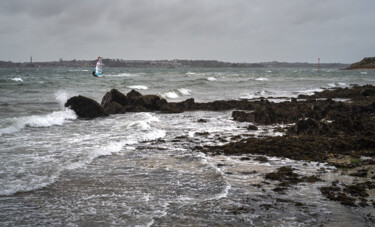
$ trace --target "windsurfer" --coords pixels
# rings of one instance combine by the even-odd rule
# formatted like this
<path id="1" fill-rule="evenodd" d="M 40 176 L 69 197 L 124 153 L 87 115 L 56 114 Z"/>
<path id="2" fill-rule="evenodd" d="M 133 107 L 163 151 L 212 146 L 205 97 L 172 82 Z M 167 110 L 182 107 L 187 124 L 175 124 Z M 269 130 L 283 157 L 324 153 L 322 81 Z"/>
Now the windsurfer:
<path id="1" fill-rule="evenodd" d="M 98 77 L 95 72 L 95 69 L 92 73 L 92 74 L 94 77 Z"/>

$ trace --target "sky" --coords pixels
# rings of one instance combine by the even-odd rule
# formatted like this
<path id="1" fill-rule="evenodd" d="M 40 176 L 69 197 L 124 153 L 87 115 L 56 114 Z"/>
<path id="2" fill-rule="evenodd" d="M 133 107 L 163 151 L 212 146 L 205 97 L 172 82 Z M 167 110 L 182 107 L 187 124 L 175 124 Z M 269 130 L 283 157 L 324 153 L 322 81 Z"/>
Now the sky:
<path id="1" fill-rule="evenodd" d="M 354 63 L 365 57 L 375 56 L 375 0 L 198 0 L 0 0 L 0 61 L 27 62 L 32 55 L 34 61 L 57 61 L 61 58 L 65 60 L 93 60 L 100 56 L 106 58 L 132 60 L 168 60 L 179 59 L 202 60 L 215 60 L 233 62 L 260 62 L 275 61 L 316 63 L 319 57 L 324 63 Z"/>

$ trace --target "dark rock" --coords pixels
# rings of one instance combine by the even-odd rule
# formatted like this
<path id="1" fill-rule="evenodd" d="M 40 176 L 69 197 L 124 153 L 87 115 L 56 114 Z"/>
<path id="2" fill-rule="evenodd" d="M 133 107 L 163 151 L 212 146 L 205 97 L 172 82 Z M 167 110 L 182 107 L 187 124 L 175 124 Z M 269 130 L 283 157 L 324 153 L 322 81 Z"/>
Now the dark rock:
<path id="1" fill-rule="evenodd" d="M 375 94 L 375 88 L 363 88 L 362 90 L 361 88 L 360 94 L 363 96 L 374 96 Z"/>
<path id="2" fill-rule="evenodd" d="M 250 122 L 254 121 L 254 117 L 247 112 L 241 111 L 234 111 L 233 110 L 232 115 L 233 120 L 241 122 Z"/>
<path id="3" fill-rule="evenodd" d="M 258 162 L 263 163 L 268 162 L 268 158 L 263 156 L 259 156 L 253 159 L 256 161 L 260 161 Z"/>
<path id="4" fill-rule="evenodd" d="M 142 94 L 134 90 L 132 90 L 125 96 L 130 99 L 134 99 L 134 98 L 142 96 Z"/>
<path id="5" fill-rule="evenodd" d="M 254 125 L 248 125 L 247 129 L 249 130 L 253 130 L 254 131 L 258 130 L 258 127 Z"/>
<path id="6" fill-rule="evenodd" d="M 298 121 L 296 124 L 289 129 L 289 132 L 292 132 L 298 135 L 299 134 L 326 134 L 330 131 L 329 130 L 326 124 L 323 123 L 309 118 L 310 119 L 302 120 Z"/>
<path id="7" fill-rule="evenodd" d="M 280 181 L 289 184 L 295 184 L 301 181 L 298 177 L 298 174 L 294 173 L 292 168 L 289 166 L 285 166 L 287 167 L 281 167 L 274 172 L 266 174 L 265 178 L 267 179 Z"/>
<path id="8" fill-rule="evenodd" d="M 103 106 L 107 113 L 110 114 L 122 114 L 126 113 L 126 109 L 124 108 L 125 107 L 116 102 L 110 102 L 108 103 L 107 103 Z"/>
<path id="9" fill-rule="evenodd" d="M 106 93 L 104 97 L 102 98 L 101 105 L 104 107 L 108 104 L 112 102 L 115 102 L 123 106 L 125 106 L 129 103 L 128 102 L 127 96 L 126 96 L 122 93 L 115 89 L 110 90 L 112 91 Z"/>
<path id="10" fill-rule="evenodd" d="M 318 181 L 323 181 L 321 179 L 314 175 L 311 176 L 302 178 L 304 179 L 302 180 L 309 183 L 314 183 Z"/>
<path id="11" fill-rule="evenodd" d="M 108 114 L 105 110 L 99 103 L 92 99 L 82 96 L 75 96 L 71 98 L 65 103 L 65 107 L 69 107 L 76 112 L 76 113 L 79 118 L 86 119 L 91 119 L 99 117 L 103 117 L 108 116 Z"/>

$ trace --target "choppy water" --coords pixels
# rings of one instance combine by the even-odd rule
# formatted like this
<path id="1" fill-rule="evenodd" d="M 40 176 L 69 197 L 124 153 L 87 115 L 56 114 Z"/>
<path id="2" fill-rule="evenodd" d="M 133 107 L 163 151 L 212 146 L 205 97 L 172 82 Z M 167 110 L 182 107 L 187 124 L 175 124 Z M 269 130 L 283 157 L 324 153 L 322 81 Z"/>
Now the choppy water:
<path id="1" fill-rule="evenodd" d="M 245 161 L 241 157 L 209 156 L 192 150 L 197 145 L 227 143 L 234 135 L 279 135 L 270 127 L 262 127 L 256 132 L 249 132 L 245 128 L 248 124 L 231 121 L 231 111 L 215 112 L 200 111 L 177 114 L 143 113 L 130 113 L 87 121 L 77 119 L 74 112 L 63 107 L 67 99 L 76 95 L 84 95 L 100 102 L 105 93 L 114 87 L 125 94 L 134 88 L 143 94 L 156 94 L 170 101 L 180 101 L 191 97 L 200 102 L 228 99 L 267 97 L 293 97 L 331 87 L 345 87 L 351 84 L 375 84 L 375 71 L 345 71 L 333 69 L 324 69 L 319 72 L 313 69 L 143 69 L 107 68 L 103 78 L 92 78 L 90 68 L 55 69 L 0 69 L 0 225 L 5 226 L 117 226 L 205 226 L 209 225 L 256 226 L 307 226 L 323 224 L 337 225 L 367 226 L 366 215 L 374 212 L 368 208 L 348 208 L 327 200 L 321 194 L 318 188 L 331 182 L 334 168 L 324 164 L 309 163 L 269 157 L 269 163 L 260 163 L 251 156 Z M 327 181 L 314 184 L 300 184 L 292 188 L 284 195 L 273 192 L 273 183 L 258 187 L 264 180 L 264 174 L 286 165 L 292 165 L 302 175 L 317 174 Z"/>

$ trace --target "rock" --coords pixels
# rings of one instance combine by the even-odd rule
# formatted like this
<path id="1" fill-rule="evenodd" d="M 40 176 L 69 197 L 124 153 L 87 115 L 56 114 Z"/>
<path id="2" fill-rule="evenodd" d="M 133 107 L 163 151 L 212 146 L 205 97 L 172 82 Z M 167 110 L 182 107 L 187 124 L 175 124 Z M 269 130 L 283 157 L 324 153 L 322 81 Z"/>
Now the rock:
<path id="1" fill-rule="evenodd" d="M 102 99 L 101 104 L 108 114 L 122 114 L 126 112 L 124 106 L 126 106 L 128 103 L 127 97 L 122 93 L 115 89 L 110 90 L 112 91 L 106 93 L 106 94 Z"/>
<path id="2" fill-rule="evenodd" d="M 254 131 L 258 130 L 258 127 L 254 125 L 248 125 L 247 129 L 250 130 Z"/>
<path id="3" fill-rule="evenodd" d="M 241 111 L 234 111 L 233 110 L 232 115 L 233 120 L 241 122 L 252 122 L 254 121 L 254 117 L 247 112 Z"/>
<path id="4" fill-rule="evenodd" d="M 375 88 L 373 87 L 367 87 L 369 88 L 365 88 L 361 89 L 360 94 L 363 96 L 374 96 L 375 94 Z"/>
<path id="5" fill-rule="evenodd" d="M 313 119 L 308 118 L 310 119 L 303 120 L 299 120 L 295 125 L 296 126 L 292 126 L 288 131 L 294 133 L 298 135 L 301 134 L 325 134 L 329 132 L 329 130 L 326 124 L 323 123 Z"/>
<path id="6" fill-rule="evenodd" d="M 242 122 L 255 122 L 255 123 L 268 125 L 277 123 L 277 120 L 275 112 L 271 107 L 265 106 L 264 107 L 260 109 L 253 112 L 235 111 L 232 112 L 232 116 L 234 120 Z"/>
<path id="7" fill-rule="evenodd" d="M 164 105 L 167 105 L 167 101 L 165 99 L 161 99 L 159 96 L 155 95 L 144 95 L 144 96 L 140 93 L 134 90 L 133 90 L 127 94 L 128 106 L 125 106 L 126 109 L 131 111 L 134 112 L 155 111 L 157 111 L 161 110 Z"/>
<path id="8" fill-rule="evenodd" d="M 134 90 L 132 90 L 126 95 L 113 88 L 111 91 L 106 93 L 106 94 L 103 98 L 101 103 L 105 110 L 110 114 L 119 114 L 127 112 L 143 112 L 156 111 L 161 110 L 163 106 L 167 104 L 167 102 L 165 99 L 161 99 L 159 96 L 153 95 L 144 95 Z"/>
<path id="9" fill-rule="evenodd" d="M 374 69 L 375 67 L 375 57 L 368 57 L 363 59 L 359 62 L 358 62 L 351 64 L 349 68 L 346 69 Z"/>
<path id="10" fill-rule="evenodd" d="M 109 102 L 111 103 L 106 103 L 104 106 L 104 108 L 108 114 L 122 114 L 126 113 L 126 109 L 123 106 L 116 102 Z"/>
<path id="11" fill-rule="evenodd" d="M 131 90 L 126 96 L 128 97 L 126 98 L 133 99 L 134 99 L 134 98 L 142 96 L 142 94 L 134 90 Z"/>
<path id="12" fill-rule="evenodd" d="M 112 91 L 106 93 L 106 94 L 102 99 L 101 104 L 104 108 L 108 103 L 113 102 L 115 102 L 123 106 L 125 106 L 129 103 L 128 102 L 127 96 L 126 96 L 122 93 L 115 89 L 110 90 Z"/>
<path id="13" fill-rule="evenodd" d="M 74 110 L 78 117 L 84 119 L 91 119 L 99 117 L 103 117 L 108 116 L 108 114 L 105 110 L 99 103 L 92 99 L 82 96 L 75 96 L 71 98 L 65 103 L 65 107 L 69 107 L 73 110 Z"/>

